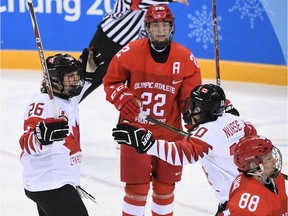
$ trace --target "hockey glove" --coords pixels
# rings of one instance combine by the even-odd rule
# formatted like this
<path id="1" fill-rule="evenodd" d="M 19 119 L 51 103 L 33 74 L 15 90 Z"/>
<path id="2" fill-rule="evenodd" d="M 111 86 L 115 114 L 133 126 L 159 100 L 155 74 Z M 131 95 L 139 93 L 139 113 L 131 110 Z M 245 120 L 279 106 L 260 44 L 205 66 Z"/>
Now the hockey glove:
<path id="1" fill-rule="evenodd" d="M 228 99 L 226 99 L 225 106 L 225 112 L 228 113 L 232 114 L 236 116 L 240 116 L 239 112 L 238 111 Z"/>
<path id="2" fill-rule="evenodd" d="M 69 131 L 69 127 L 67 121 L 63 119 L 48 118 L 44 120 L 39 122 L 36 126 L 35 130 L 34 131 L 37 141 L 43 145 L 47 145 L 51 144 L 55 141 L 59 141 L 64 139 L 66 138 Z"/>
<path id="3" fill-rule="evenodd" d="M 131 146 L 135 148 L 137 152 L 142 154 L 148 151 L 155 141 L 151 132 L 150 131 L 145 129 L 139 125 L 135 123 L 119 123 L 112 131 L 112 136 L 115 138 L 113 139 L 119 143 L 117 144 L 125 144 Z"/>
<path id="4" fill-rule="evenodd" d="M 107 93 L 106 100 L 107 100 L 115 106 L 118 111 L 120 111 L 121 116 L 130 121 L 135 121 L 135 118 L 140 112 L 141 103 L 127 86 L 121 83 L 110 87 L 109 91 Z"/>
<path id="5" fill-rule="evenodd" d="M 88 81 L 92 82 L 93 77 L 95 72 L 100 66 L 104 64 L 101 53 L 96 49 L 93 47 L 92 47 L 88 49 L 86 48 L 84 49 L 78 60 L 83 71 L 85 80 Z"/>

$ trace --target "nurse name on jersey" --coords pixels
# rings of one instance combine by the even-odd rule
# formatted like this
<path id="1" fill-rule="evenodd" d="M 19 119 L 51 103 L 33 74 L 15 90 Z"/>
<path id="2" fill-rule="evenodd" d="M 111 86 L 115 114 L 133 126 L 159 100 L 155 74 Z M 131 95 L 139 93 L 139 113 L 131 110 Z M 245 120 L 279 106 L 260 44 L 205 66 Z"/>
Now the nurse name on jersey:
<path id="1" fill-rule="evenodd" d="M 243 128 L 241 126 L 238 121 L 239 120 L 234 120 L 236 121 L 233 121 L 228 124 L 221 129 L 224 131 L 224 132 L 227 138 L 231 137 L 232 136 L 238 132 L 242 131 Z"/>

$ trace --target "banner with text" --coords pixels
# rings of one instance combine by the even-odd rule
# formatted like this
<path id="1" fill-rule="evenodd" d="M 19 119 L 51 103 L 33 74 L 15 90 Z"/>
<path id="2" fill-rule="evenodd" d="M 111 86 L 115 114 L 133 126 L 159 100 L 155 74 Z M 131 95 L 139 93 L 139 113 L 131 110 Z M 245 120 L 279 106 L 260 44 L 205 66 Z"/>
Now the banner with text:
<path id="1" fill-rule="evenodd" d="M 219 55 L 221 60 L 267 64 L 280 65 L 287 65 L 287 0 L 255 0 L 251 1 L 245 0 L 217 0 L 217 7 L 218 34 L 219 46 Z M 33 2 L 43 44 L 44 50 L 71 51 L 82 51 L 83 47 L 87 47 L 104 15 L 112 10 L 114 1 L 109 0 L 35 0 Z M 190 0 L 190 6 L 178 3 L 168 4 L 173 12 L 176 24 L 176 31 L 174 40 L 190 48 L 197 58 L 208 59 L 214 59 L 214 47 L 212 13 L 212 5 L 211 0 Z M 6 50 L 34 50 L 36 46 L 31 22 L 26 0 L 1 0 L 0 6 L 1 20 L 1 49 Z"/>

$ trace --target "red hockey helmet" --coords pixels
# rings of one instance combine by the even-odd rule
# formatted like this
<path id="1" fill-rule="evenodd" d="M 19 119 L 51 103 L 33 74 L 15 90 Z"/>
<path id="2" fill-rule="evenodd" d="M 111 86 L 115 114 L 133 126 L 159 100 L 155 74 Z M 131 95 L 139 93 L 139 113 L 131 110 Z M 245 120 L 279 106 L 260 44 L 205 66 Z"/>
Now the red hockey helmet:
<path id="1" fill-rule="evenodd" d="M 150 6 L 148 9 L 146 13 L 145 20 L 145 26 L 149 25 L 151 22 L 160 21 L 169 21 L 173 22 L 174 20 L 174 19 L 173 15 L 171 11 L 168 7 L 169 6 L 162 4 L 164 5 Z"/>
<path id="2" fill-rule="evenodd" d="M 276 177 L 281 170 L 282 166 L 282 157 L 279 149 L 275 147 L 269 139 L 257 135 L 255 136 L 248 136 L 241 139 L 235 149 L 234 154 L 234 162 L 240 171 L 248 174 L 252 174 L 258 171 L 263 171 L 262 161 L 263 163 L 263 157 L 272 152 L 272 156 L 275 160 L 275 168 L 274 172 L 270 174 L 270 177 Z M 251 167 L 252 162 L 254 165 L 254 167 Z"/>
<path id="3" fill-rule="evenodd" d="M 169 45 L 172 40 L 174 35 L 174 31 L 175 27 L 173 14 L 167 5 L 163 4 L 164 5 L 159 5 L 155 6 L 153 5 L 149 7 L 146 13 L 144 20 L 145 27 L 148 37 L 149 40 L 153 48 L 157 49 L 158 50 L 164 49 Z M 169 36 L 168 34 L 167 36 L 167 40 L 161 42 L 153 39 L 152 34 L 149 28 L 150 28 L 151 23 L 156 22 L 162 22 L 160 21 L 169 22 L 170 26 Z"/>

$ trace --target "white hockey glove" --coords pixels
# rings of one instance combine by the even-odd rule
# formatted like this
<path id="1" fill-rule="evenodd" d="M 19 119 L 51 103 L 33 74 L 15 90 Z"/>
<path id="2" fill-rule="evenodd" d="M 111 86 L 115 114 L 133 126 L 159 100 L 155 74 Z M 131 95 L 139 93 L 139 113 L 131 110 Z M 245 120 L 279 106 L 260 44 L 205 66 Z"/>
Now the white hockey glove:
<path id="1" fill-rule="evenodd" d="M 125 123 L 127 122 L 123 123 L 117 124 L 116 128 L 114 128 L 112 132 L 112 136 L 115 138 L 113 139 L 119 143 L 117 144 L 125 144 L 131 146 L 135 148 L 137 152 L 142 154 L 148 151 L 152 146 L 155 142 L 155 141 L 151 132 L 150 131 L 145 129 L 139 125 L 135 123 Z"/>
<path id="2" fill-rule="evenodd" d="M 104 64 L 101 53 L 96 49 L 93 47 L 92 47 L 88 49 L 86 48 L 84 49 L 78 60 L 84 73 L 84 79 L 87 81 L 93 82 L 92 81 L 94 74 L 99 67 Z"/>

